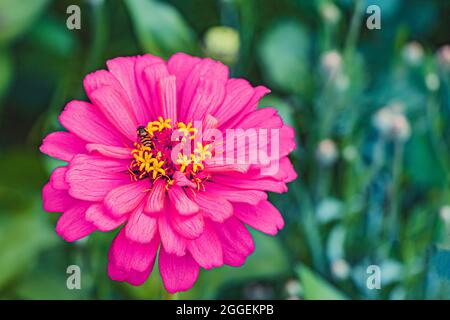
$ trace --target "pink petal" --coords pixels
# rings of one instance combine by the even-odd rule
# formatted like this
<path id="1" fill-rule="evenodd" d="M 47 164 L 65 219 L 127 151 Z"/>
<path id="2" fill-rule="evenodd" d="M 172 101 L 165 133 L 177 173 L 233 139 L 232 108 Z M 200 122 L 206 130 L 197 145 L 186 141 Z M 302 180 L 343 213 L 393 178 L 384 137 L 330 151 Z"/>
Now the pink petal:
<path id="1" fill-rule="evenodd" d="M 103 115 L 98 109 L 89 103 L 82 101 L 71 101 L 66 106 L 64 110 L 59 117 L 59 120 L 64 127 L 75 134 L 82 139 L 89 142 L 109 145 L 122 146 L 124 138 L 120 134 Z"/>
<path id="2" fill-rule="evenodd" d="M 149 116 L 146 104 L 138 89 L 137 82 L 141 80 L 136 78 L 135 69 L 136 60 L 142 57 L 119 57 L 107 61 L 107 66 L 109 70 L 118 80 L 126 93 L 129 99 L 133 113 L 139 124 L 146 124 L 149 120 Z"/>
<path id="3" fill-rule="evenodd" d="M 140 181 L 131 183 L 120 186 L 110 191 L 106 196 L 104 200 L 104 203 L 107 209 L 110 210 L 111 214 L 115 216 L 119 216 L 130 212 L 136 209 L 137 207 L 147 195 L 146 191 L 149 187 L 149 180 L 142 180 Z"/>
<path id="4" fill-rule="evenodd" d="M 159 233 L 161 237 L 162 245 L 167 252 L 173 254 L 180 256 L 186 255 L 186 240 L 174 231 L 174 230 L 170 224 L 169 221 L 168 213 L 166 212 L 160 215 L 158 219 L 158 227 Z"/>
<path id="5" fill-rule="evenodd" d="M 255 177 L 253 178 L 246 175 L 216 175 L 210 180 L 217 184 L 221 184 L 234 187 L 239 189 L 258 190 L 262 190 L 280 193 L 286 192 L 287 188 L 286 184 L 282 181 L 275 180 L 270 177 Z"/>
<path id="6" fill-rule="evenodd" d="M 123 88 L 117 79 L 111 73 L 106 70 L 99 70 L 89 74 L 84 78 L 83 83 L 86 92 L 89 99 L 92 100 L 91 97 L 92 92 L 102 87 L 106 86 L 114 88 L 118 92 L 119 92 L 125 99 L 126 95 L 124 91 Z"/>
<path id="7" fill-rule="evenodd" d="M 43 209 L 48 212 L 63 212 L 70 208 L 76 201 L 68 194 L 67 190 L 62 190 L 56 189 L 52 186 L 51 181 L 44 186 L 42 191 Z"/>
<path id="8" fill-rule="evenodd" d="M 172 123 L 175 124 L 177 120 L 177 111 L 176 80 L 176 76 L 169 76 L 164 78 L 163 78 L 158 81 L 158 86 L 160 95 L 160 99 L 161 113 L 164 118 L 172 119 Z"/>
<path id="9" fill-rule="evenodd" d="M 158 110 L 155 110 L 153 106 L 152 100 L 144 70 L 153 65 L 164 65 L 159 67 L 164 67 L 165 63 L 160 57 L 154 56 L 147 54 L 140 56 L 136 57 L 136 61 L 134 69 L 138 91 L 139 95 L 141 96 L 143 101 L 146 106 L 145 110 L 142 110 L 145 115 L 144 119 L 142 119 L 146 121 L 140 122 L 140 124 L 144 125 L 148 122 L 157 118 L 158 114 L 157 113 Z M 141 118 L 138 120 L 142 121 Z"/>
<path id="10" fill-rule="evenodd" d="M 55 132 L 51 133 L 45 137 L 41 146 L 40 147 L 41 152 L 55 158 L 65 161 L 70 161 L 75 155 L 80 154 L 86 153 L 85 142 L 73 134 L 68 132 Z"/>
<path id="11" fill-rule="evenodd" d="M 200 268 L 193 258 L 188 254 L 182 257 L 168 253 L 163 248 L 160 250 L 159 261 L 159 270 L 165 287 L 168 292 L 173 293 L 181 291 L 185 291 L 191 288 L 195 282 L 198 276 Z"/>
<path id="12" fill-rule="evenodd" d="M 131 153 L 133 149 L 125 147 L 110 146 L 102 144 L 88 144 L 87 143 L 86 148 L 90 153 L 96 152 L 107 157 L 118 159 L 131 159 L 132 157 Z"/>
<path id="13" fill-rule="evenodd" d="M 188 249 L 195 260 L 200 266 L 206 269 L 209 269 L 223 265 L 223 255 L 221 243 L 214 229 L 210 226 L 206 226 L 204 231 L 200 237 L 194 240 L 188 242 Z"/>
<path id="14" fill-rule="evenodd" d="M 67 171 L 68 167 L 66 166 L 61 166 L 56 168 L 55 168 L 51 175 L 50 180 L 51 183 L 54 188 L 60 190 L 65 190 L 69 189 L 69 186 L 65 179 L 65 175 Z"/>
<path id="15" fill-rule="evenodd" d="M 136 271 L 134 270 L 124 271 L 119 267 L 117 265 L 114 258 L 110 254 L 108 260 L 108 274 L 111 279 L 115 281 L 125 281 L 135 286 L 140 286 L 146 281 L 150 274 L 153 268 L 153 263 L 149 265 L 147 269 L 142 272 Z"/>
<path id="16" fill-rule="evenodd" d="M 229 186 L 222 185 L 214 183 L 206 182 L 204 185 L 207 193 L 214 197 L 219 198 L 217 197 L 222 197 L 232 202 L 241 202 L 248 203 L 254 205 L 258 204 L 262 200 L 267 200 L 267 195 L 265 192 L 257 190 L 244 190 L 236 188 Z"/>
<path id="17" fill-rule="evenodd" d="M 66 180 L 70 186 L 69 192 L 71 196 L 80 199 L 90 201 L 102 201 L 109 191 L 119 186 L 130 183 L 130 179 L 125 172 L 128 165 L 128 161 L 118 160 L 113 160 L 100 156 L 77 155 L 71 162 L 68 170 L 66 174 Z"/>
<path id="18" fill-rule="evenodd" d="M 259 86 L 255 88 L 254 89 L 253 95 L 252 97 L 248 102 L 240 111 L 237 115 L 224 122 L 221 123 L 221 127 L 226 128 L 233 128 L 238 127 L 238 125 L 244 117 L 250 113 L 251 112 L 256 110 L 259 100 L 265 95 L 271 92 L 270 91 L 269 89 L 263 86 Z"/>
<path id="19" fill-rule="evenodd" d="M 141 243 L 130 240 L 126 237 L 124 228 L 122 228 L 113 241 L 111 245 L 109 255 L 111 260 L 113 258 L 114 267 L 126 274 L 134 272 L 144 272 L 148 271 L 149 267 L 152 268 L 159 245 L 159 238 L 156 234 L 150 243 Z"/>
<path id="20" fill-rule="evenodd" d="M 181 171 L 176 171 L 173 176 L 173 181 L 175 186 L 176 185 L 181 187 L 185 187 L 185 186 L 193 188 L 197 188 L 197 185 L 193 182 L 191 180 L 187 179 L 186 175 L 180 172 Z"/>
<path id="21" fill-rule="evenodd" d="M 92 92 L 90 96 L 93 103 L 95 105 L 99 108 L 107 119 L 125 136 L 132 141 L 136 141 L 136 129 L 138 124 L 132 109 L 131 110 L 130 102 L 125 99 L 119 92 L 108 86 L 103 86 Z"/>
<path id="22" fill-rule="evenodd" d="M 201 60 L 200 58 L 191 56 L 181 52 L 175 54 L 168 59 L 167 65 L 169 73 L 176 76 L 176 80 L 177 96 L 180 98 L 184 88 L 187 79 L 193 69 Z M 181 100 L 178 98 L 178 103 L 180 104 Z"/>
<path id="23" fill-rule="evenodd" d="M 224 123 L 235 115 L 240 113 L 248 103 L 252 97 L 254 92 L 254 88 L 249 84 L 249 82 L 243 79 L 229 79 L 226 84 L 226 94 L 223 102 L 221 106 L 217 108 L 213 114 L 220 124 Z"/>
<path id="24" fill-rule="evenodd" d="M 210 113 L 214 111 L 222 102 L 224 98 L 225 94 L 225 79 L 221 80 L 223 81 L 204 79 L 200 79 L 199 83 L 193 98 L 190 106 L 187 110 L 187 112 L 185 115 L 185 119 L 190 120 L 198 120 L 203 119 L 205 115 Z"/>
<path id="25" fill-rule="evenodd" d="M 197 119 L 188 116 L 194 116 L 195 114 L 192 108 L 196 109 L 199 103 L 198 99 L 205 99 L 210 101 L 214 104 L 212 97 L 219 98 L 218 104 L 223 100 L 223 94 L 218 94 L 225 91 L 218 88 L 224 86 L 228 77 L 228 68 L 220 62 L 207 58 L 205 58 L 195 65 L 187 77 L 185 82 L 180 100 L 181 111 L 185 111 L 180 114 L 180 119 L 189 121 Z M 204 103 L 200 103 L 201 108 L 208 108 Z M 198 95 L 202 95 L 204 97 L 195 97 Z M 214 80 L 218 83 L 213 84 Z"/>
<path id="26" fill-rule="evenodd" d="M 85 215 L 86 211 L 88 208 L 89 204 L 85 203 L 86 204 L 77 204 L 73 206 L 69 209 L 64 212 L 59 219 L 56 226 L 56 230 L 57 234 L 61 236 L 65 240 L 69 242 L 75 241 L 80 239 L 88 235 L 96 230 L 95 226 L 91 223 L 86 220 Z"/>
<path id="27" fill-rule="evenodd" d="M 176 211 L 172 211 L 170 218 L 170 222 L 174 230 L 183 237 L 189 239 L 195 239 L 199 237 L 202 233 L 204 229 L 204 220 L 202 215 L 198 214 L 190 216 L 185 216 L 179 215 Z"/>
<path id="28" fill-rule="evenodd" d="M 140 89 L 146 102 L 151 112 L 153 118 L 155 119 L 159 116 L 162 116 L 162 112 L 159 83 L 159 80 L 165 78 L 169 76 L 166 65 L 165 63 L 156 63 L 149 66 L 145 67 L 142 72 L 142 79 L 139 83 Z"/>
<path id="29" fill-rule="evenodd" d="M 153 185 L 151 189 L 148 193 L 148 195 L 144 210 L 147 213 L 156 213 L 162 211 L 164 207 L 165 199 L 165 182 L 161 180 L 157 180 Z"/>
<path id="30" fill-rule="evenodd" d="M 157 219 L 144 214 L 143 210 L 144 204 L 141 204 L 136 210 L 131 213 L 130 218 L 127 223 L 125 227 L 125 234 L 128 239 L 136 242 L 143 243 L 147 243 L 151 241 L 154 237 L 157 230 Z"/>
<path id="31" fill-rule="evenodd" d="M 195 194 L 197 195 L 191 197 L 192 200 L 196 202 L 202 211 L 203 215 L 204 215 L 214 221 L 222 222 L 230 217 L 233 213 L 233 207 L 230 202 L 223 197 L 218 196 L 214 196 L 207 192 L 199 192 Z"/>
<path id="32" fill-rule="evenodd" d="M 284 220 L 279 212 L 270 202 L 266 201 L 261 201 L 257 206 L 253 206 L 248 204 L 242 203 L 234 203 L 234 215 L 238 218 L 243 222 L 247 224 L 251 227 L 262 232 L 272 235 L 275 235 L 278 231 L 282 229 L 284 225 Z"/>
<path id="33" fill-rule="evenodd" d="M 214 223 L 215 230 L 218 235 L 222 245 L 224 263 L 231 266 L 241 266 L 249 255 L 253 252 L 254 248 L 253 238 L 245 226 L 237 219 L 233 217 L 220 224 Z"/>
<path id="34" fill-rule="evenodd" d="M 125 215 L 119 218 L 115 218 L 108 214 L 104 207 L 102 203 L 95 203 L 88 208 L 86 212 L 86 220 L 90 222 L 101 231 L 105 232 L 110 231 L 115 229 L 125 222 L 127 218 Z"/>
<path id="35" fill-rule="evenodd" d="M 199 211 L 199 208 L 197 204 L 188 198 L 185 192 L 181 187 L 173 185 L 169 190 L 168 193 L 169 197 L 171 201 L 174 205 L 178 212 L 182 215 L 190 215 L 194 214 Z"/>

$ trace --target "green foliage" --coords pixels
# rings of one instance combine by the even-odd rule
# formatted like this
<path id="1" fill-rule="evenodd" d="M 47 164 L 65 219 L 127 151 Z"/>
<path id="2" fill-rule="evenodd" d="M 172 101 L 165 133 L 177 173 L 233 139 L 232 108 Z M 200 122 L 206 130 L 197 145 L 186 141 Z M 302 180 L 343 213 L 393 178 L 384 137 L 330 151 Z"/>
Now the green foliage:
<path id="1" fill-rule="evenodd" d="M 319 299 L 324 300 L 343 300 L 347 299 L 343 294 L 334 288 L 322 278 L 312 272 L 311 270 L 304 266 L 300 266 L 298 271 L 300 280 L 303 286 L 304 298 L 308 300 L 315 300 Z"/>
<path id="2" fill-rule="evenodd" d="M 181 15 L 170 5 L 162 2 L 150 0 L 125 0 L 131 15 L 139 42 L 145 51 L 167 58 L 171 55 L 179 51 L 183 51 L 189 53 L 194 53 L 196 48 L 195 36 L 188 26 Z"/>

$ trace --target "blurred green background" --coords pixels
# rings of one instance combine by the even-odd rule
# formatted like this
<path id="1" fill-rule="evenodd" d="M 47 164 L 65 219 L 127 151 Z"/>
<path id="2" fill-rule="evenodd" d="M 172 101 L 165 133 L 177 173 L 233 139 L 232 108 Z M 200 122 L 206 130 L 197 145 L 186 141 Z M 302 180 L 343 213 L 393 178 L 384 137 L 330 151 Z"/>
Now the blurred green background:
<path id="1" fill-rule="evenodd" d="M 206 298 L 291 299 L 341 298 L 354 299 L 450 299 L 450 46 L 450 0 L 172 0 L 168 1 L 136 0 L 51 1 L 47 0 L 0 0 L 0 298 L 20 299 L 202 299 Z M 111 57 L 149 53 L 166 57 L 178 51 L 220 59 L 229 65 L 233 76 L 247 78 L 255 85 L 264 84 L 273 90 L 260 104 L 277 108 L 285 121 L 296 128 L 299 148 L 291 156 L 300 178 L 291 184 L 287 194 L 269 196 L 285 217 L 286 225 L 276 238 L 254 232 L 256 249 L 243 268 L 223 268 L 202 272 L 193 290 L 173 296 L 165 294 L 156 268 L 145 285 L 138 287 L 110 281 L 106 274 L 107 250 L 114 233 L 97 233 L 70 245 L 55 235 L 54 227 L 58 214 L 42 212 L 40 191 L 58 162 L 40 154 L 38 148 L 45 133 L 60 129 L 56 116 L 71 99 L 85 99 L 82 87 L 83 75 L 105 66 L 105 61 Z M 73 264 L 80 265 L 82 273 L 82 290 L 68 290 L 66 268 Z M 381 7 L 381 30 L 366 29 L 366 7 L 372 4 Z M 75 3 L 81 7 L 81 31 L 66 28 L 67 7 Z M 370 264 L 381 268 L 381 290 L 369 290 L 366 284 Z"/>

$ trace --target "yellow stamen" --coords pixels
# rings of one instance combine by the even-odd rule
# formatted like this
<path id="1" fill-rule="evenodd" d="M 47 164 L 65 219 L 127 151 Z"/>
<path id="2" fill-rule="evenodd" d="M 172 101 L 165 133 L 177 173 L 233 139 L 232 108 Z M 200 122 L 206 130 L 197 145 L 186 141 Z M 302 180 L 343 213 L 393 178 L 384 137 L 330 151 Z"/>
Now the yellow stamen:
<path id="1" fill-rule="evenodd" d="M 188 155 L 183 155 L 180 153 L 178 153 L 178 158 L 176 162 L 177 163 L 181 165 L 180 170 L 182 172 L 184 172 L 187 166 L 190 165 L 191 161 L 187 156 Z"/>
<path id="2" fill-rule="evenodd" d="M 197 142 L 197 148 L 194 149 L 194 153 L 198 155 L 199 159 L 202 161 L 206 160 L 207 157 L 210 158 L 212 157 L 212 153 L 209 151 L 208 150 L 211 146 L 210 144 L 206 144 L 204 147 L 201 142 Z"/>
<path id="3" fill-rule="evenodd" d="M 203 170 L 204 169 L 204 165 L 199 161 L 202 161 L 193 154 L 191 154 L 191 157 L 193 165 L 193 172 L 197 172 L 199 168 Z"/>
<path id="4" fill-rule="evenodd" d="M 182 122 L 178 122 L 177 124 L 179 132 L 183 133 L 183 136 L 186 137 L 190 136 L 189 139 L 193 140 L 198 132 L 198 130 L 197 129 L 192 127 L 192 123 L 190 121 L 186 126 L 186 124 Z"/>

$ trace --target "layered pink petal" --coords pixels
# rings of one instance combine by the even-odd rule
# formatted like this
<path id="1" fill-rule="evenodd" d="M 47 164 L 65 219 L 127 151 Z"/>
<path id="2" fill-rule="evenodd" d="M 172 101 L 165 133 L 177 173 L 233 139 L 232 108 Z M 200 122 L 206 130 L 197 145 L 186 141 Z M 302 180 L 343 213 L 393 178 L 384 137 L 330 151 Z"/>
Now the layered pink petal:
<path id="1" fill-rule="evenodd" d="M 201 210 L 203 215 L 209 218 L 214 221 L 222 222 L 228 218 L 233 214 L 233 207 L 230 202 L 223 197 L 215 196 L 208 192 L 199 192 L 190 198 L 196 202 Z"/>
<path id="2" fill-rule="evenodd" d="M 43 209 L 48 212 L 63 212 L 70 208 L 77 201 L 68 194 L 67 190 L 62 190 L 54 188 L 51 181 L 44 186 L 42 193 Z"/>
<path id="3" fill-rule="evenodd" d="M 163 247 L 160 251 L 159 260 L 159 270 L 165 287 L 168 292 L 173 293 L 190 289 L 195 282 L 198 276 L 200 268 L 190 254 L 187 254 L 181 257 L 173 254 L 167 253 Z"/>
<path id="4" fill-rule="evenodd" d="M 176 186 L 174 185 L 169 189 L 168 194 L 170 199 L 179 213 L 182 215 L 191 215 L 196 213 L 199 211 L 199 207 L 196 203 L 189 199 L 184 190 L 182 187 Z"/>
<path id="5" fill-rule="evenodd" d="M 141 243 L 130 240 L 126 237 L 124 228 L 117 235 L 110 248 L 109 257 L 109 261 L 110 265 L 108 269 L 110 277 L 114 280 L 117 280 L 121 281 L 126 280 L 132 284 L 137 285 L 141 284 L 146 278 L 144 275 L 148 276 L 152 269 L 159 245 L 159 239 L 156 233 L 152 242 L 146 243 Z"/>
<path id="6" fill-rule="evenodd" d="M 175 75 L 176 79 L 176 84 L 178 100 L 178 105 L 181 106 L 181 96 L 188 77 L 195 66 L 201 62 L 201 59 L 197 57 L 193 57 L 181 52 L 175 54 L 170 57 L 167 63 L 167 67 L 170 74 Z"/>
<path id="7" fill-rule="evenodd" d="M 226 66 L 219 62 L 207 58 L 202 60 L 194 66 L 185 80 L 182 93 L 180 97 L 180 104 L 181 108 L 180 113 L 180 119 L 188 121 L 196 120 L 198 119 L 192 117 L 195 116 L 195 110 L 200 106 L 199 112 L 205 111 L 200 108 L 210 109 L 204 102 L 199 102 L 199 100 L 204 99 L 211 102 L 213 104 L 212 108 L 216 109 L 216 104 L 219 105 L 223 99 L 224 87 L 228 77 L 228 69 Z M 214 96 L 219 101 L 212 101 Z"/>
<path id="8" fill-rule="evenodd" d="M 165 182 L 161 180 L 157 180 L 153 185 L 151 189 L 148 193 L 148 196 L 145 205 L 144 210 L 145 212 L 150 214 L 155 213 L 157 213 L 163 210 L 165 201 Z"/>
<path id="9" fill-rule="evenodd" d="M 165 63 L 155 63 L 145 67 L 142 71 L 142 79 L 144 80 L 139 83 L 140 87 L 140 92 L 142 92 L 144 99 L 149 107 L 153 120 L 162 115 L 162 111 L 160 89 L 160 80 L 167 78 L 169 74 Z"/>
<path id="10" fill-rule="evenodd" d="M 144 214 L 144 204 L 141 204 L 131 213 L 130 218 L 127 223 L 125 227 L 125 234 L 127 238 L 133 241 L 141 243 L 147 243 L 153 240 L 158 228 L 157 223 L 157 219 Z"/>
<path id="11" fill-rule="evenodd" d="M 206 192 L 213 197 L 217 198 L 222 197 L 232 202 L 241 202 L 248 203 L 254 205 L 258 204 L 261 201 L 267 199 L 267 195 L 265 192 L 257 190 L 244 190 L 232 187 L 233 186 L 227 186 L 214 183 L 206 182 L 205 187 Z"/>
<path id="12" fill-rule="evenodd" d="M 259 86 L 254 88 L 253 95 L 244 107 L 237 114 L 226 121 L 221 123 L 221 128 L 233 128 L 238 127 L 238 125 L 243 118 L 251 112 L 256 110 L 259 100 L 266 94 L 270 93 L 269 89 L 263 86 Z"/>
<path id="13" fill-rule="evenodd" d="M 223 255 L 221 243 L 217 235 L 212 226 L 206 225 L 204 231 L 201 236 L 194 240 L 188 242 L 188 249 L 195 261 L 202 267 L 206 269 L 209 269 L 223 265 Z"/>
<path id="14" fill-rule="evenodd" d="M 158 229 L 161 237 L 162 245 L 167 252 L 171 254 L 176 254 L 174 255 L 182 256 L 186 254 L 186 239 L 184 238 L 175 231 L 171 225 L 167 216 L 167 214 L 162 214 L 158 219 Z"/>
<path id="15" fill-rule="evenodd" d="M 60 190 L 66 190 L 70 187 L 69 186 L 65 179 L 65 175 L 67 171 L 67 166 L 63 166 L 55 168 L 51 175 L 50 180 L 51 183 L 54 188 Z"/>
<path id="16" fill-rule="evenodd" d="M 90 221 L 86 221 L 85 214 L 89 206 L 89 203 L 79 204 L 73 205 L 73 206 L 64 212 L 58 220 L 56 227 L 57 234 L 67 241 L 70 242 L 78 240 L 88 235 L 97 229 Z"/>
<path id="17" fill-rule="evenodd" d="M 45 137 L 41 146 L 40 147 L 40 151 L 52 157 L 65 161 L 70 161 L 75 155 L 80 154 L 86 153 L 85 142 L 73 134 L 68 132 L 55 132 L 51 133 Z"/>
<path id="18" fill-rule="evenodd" d="M 136 137 L 136 128 L 138 127 L 138 123 L 136 119 L 133 111 L 131 108 L 130 102 L 126 99 L 117 91 L 113 87 L 103 86 L 93 91 L 90 95 L 92 101 L 102 112 L 107 119 L 126 137 L 132 141 L 135 141 Z"/>
<path id="19" fill-rule="evenodd" d="M 120 83 L 127 95 L 130 102 L 130 106 L 136 119 L 140 124 L 144 124 L 150 120 L 147 106 L 138 89 L 138 80 L 135 73 L 135 66 L 137 59 L 143 58 L 139 57 L 119 57 L 107 61 L 107 65 L 108 69 Z"/>
<path id="20" fill-rule="evenodd" d="M 118 159 L 131 159 L 132 157 L 131 153 L 133 149 L 126 147 L 122 147 L 112 146 L 101 144 L 87 144 L 86 147 L 87 150 L 92 153 L 97 153 L 107 157 Z"/>
<path id="21" fill-rule="evenodd" d="M 199 237 L 202 233 L 204 229 L 204 220 L 202 214 L 197 214 L 189 216 L 183 216 L 179 214 L 176 211 L 172 210 L 170 218 L 170 222 L 172 226 L 176 233 L 187 239 L 195 239 Z"/>
<path id="22" fill-rule="evenodd" d="M 253 252 L 254 248 L 253 238 L 245 226 L 237 219 L 233 217 L 220 224 L 215 223 L 215 230 L 219 238 L 222 245 L 224 263 L 233 266 L 241 266 L 249 255 Z"/>
<path id="23" fill-rule="evenodd" d="M 105 198 L 104 203 L 107 209 L 110 210 L 111 214 L 115 216 L 119 216 L 130 212 L 136 209 L 141 202 L 143 201 L 147 194 L 146 190 L 147 191 L 150 186 L 148 180 L 143 180 L 131 183 L 120 186 L 112 190 L 107 194 Z"/>
<path id="24" fill-rule="evenodd" d="M 110 231 L 115 229 L 121 225 L 127 220 L 127 216 L 122 216 L 118 218 L 113 216 L 108 213 L 103 204 L 99 203 L 95 203 L 88 208 L 86 212 L 86 220 L 92 223 L 95 227 L 101 231 L 105 232 Z"/>
<path id="25" fill-rule="evenodd" d="M 275 235 L 278 231 L 282 229 L 284 225 L 284 220 L 279 212 L 270 202 L 266 201 L 261 201 L 257 206 L 253 206 L 245 203 L 234 203 L 234 216 L 251 227 L 262 232 L 272 235 Z"/>
<path id="26" fill-rule="evenodd" d="M 66 180 L 70 186 L 69 192 L 71 196 L 80 199 L 90 201 L 102 201 L 109 191 L 121 185 L 128 184 L 130 179 L 125 173 L 128 165 L 128 161 L 110 159 L 100 156 L 77 155 L 71 162 L 68 170 L 66 174 Z"/>
<path id="27" fill-rule="evenodd" d="M 124 98 L 127 96 L 123 89 L 123 88 L 119 82 L 113 74 L 105 70 L 99 70 L 89 74 L 84 78 L 83 83 L 86 93 L 89 99 L 92 100 L 91 94 L 96 90 L 102 87 L 107 86 L 112 88 L 121 94 Z"/>
<path id="28" fill-rule="evenodd" d="M 217 108 L 213 114 L 214 116 L 220 124 L 224 123 L 228 120 L 242 111 L 248 103 L 252 97 L 254 92 L 254 88 L 249 84 L 249 82 L 243 79 L 229 79 L 226 84 L 225 88 L 226 90 L 226 94 L 222 104 L 219 108 Z"/>
<path id="29" fill-rule="evenodd" d="M 260 177 L 262 176 L 249 177 L 246 175 L 233 175 L 217 175 L 213 176 L 211 180 L 215 183 L 230 186 L 241 189 L 256 190 L 262 190 L 280 193 L 286 192 L 287 188 L 286 184 L 282 181 L 277 180 L 270 177 Z"/>
<path id="30" fill-rule="evenodd" d="M 122 146 L 124 139 L 114 126 L 110 123 L 96 107 L 84 101 L 71 101 L 66 106 L 64 110 L 59 117 L 59 120 L 64 127 L 82 139 L 88 142 L 114 146 Z"/>

